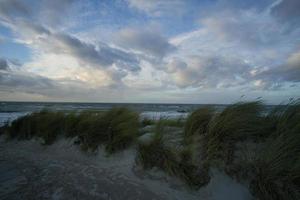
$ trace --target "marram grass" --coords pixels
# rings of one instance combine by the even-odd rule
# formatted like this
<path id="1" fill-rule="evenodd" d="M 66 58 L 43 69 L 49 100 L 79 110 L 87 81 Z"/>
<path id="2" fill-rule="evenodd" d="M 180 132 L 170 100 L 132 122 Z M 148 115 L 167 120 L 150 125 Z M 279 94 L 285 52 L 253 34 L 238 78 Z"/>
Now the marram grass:
<path id="1" fill-rule="evenodd" d="M 184 137 L 185 141 L 188 141 L 191 136 L 196 135 L 202 135 L 206 134 L 208 130 L 208 126 L 210 121 L 213 116 L 214 112 L 213 108 L 209 107 L 203 107 L 205 108 L 200 108 L 192 112 L 188 117 L 184 126 Z"/>
<path id="2" fill-rule="evenodd" d="M 258 155 L 256 161 L 252 164 L 254 176 L 252 177 L 251 188 L 253 192 L 259 199 L 281 200 L 295 200 L 300 199 L 300 106 L 299 102 L 293 102 L 289 105 L 284 107 L 280 106 L 275 109 L 276 112 L 271 112 L 268 117 L 273 119 L 275 130 L 270 136 L 262 152 Z"/>
<path id="3" fill-rule="evenodd" d="M 232 104 L 224 109 L 221 113 L 215 115 L 209 123 L 208 131 L 206 135 L 207 145 L 206 143 L 207 153 L 209 159 L 223 158 L 230 158 L 230 155 L 227 154 L 231 152 L 232 142 L 245 139 L 249 137 L 258 137 L 264 134 L 265 130 L 263 118 L 265 118 L 261 114 L 263 107 L 262 102 L 250 102 L 244 103 L 240 103 Z"/>
<path id="4" fill-rule="evenodd" d="M 150 169 L 156 167 L 164 171 L 170 175 L 176 176 L 181 179 L 185 182 L 192 188 L 198 188 L 202 186 L 207 184 L 209 181 L 208 169 L 204 168 L 200 169 L 192 160 L 192 152 L 190 149 L 186 148 L 182 150 L 178 150 L 170 147 L 165 144 L 164 131 L 165 124 L 163 120 L 157 123 L 152 139 L 149 141 L 143 142 L 139 142 L 137 149 L 137 163 L 141 165 L 145 169 Z"/>
<path id="5" fill-rule="evenodd" d="M 81 113 L 69 113 L 65 114 L 61 112 L 51 112 L 46 110 L 28 115 L 20 118 L 12 122 L 12 124 L 6 128 L 6 132 L 10 138 L 25 139 L 30 139 L 33 137 L 43 138 L 44 144 L 51 144 L 56 140 L 58 136 L 75 137 L 79 138 L 81 146 L 84 150 L 96 150 L 99 145 L 103 144 L 108 152 L 112 153 L 127 147 L 136 139 L 138 131 L 139 123 L 138 114 L 126 108 L 115 108 L 103 113 L 85 111 Z"/>

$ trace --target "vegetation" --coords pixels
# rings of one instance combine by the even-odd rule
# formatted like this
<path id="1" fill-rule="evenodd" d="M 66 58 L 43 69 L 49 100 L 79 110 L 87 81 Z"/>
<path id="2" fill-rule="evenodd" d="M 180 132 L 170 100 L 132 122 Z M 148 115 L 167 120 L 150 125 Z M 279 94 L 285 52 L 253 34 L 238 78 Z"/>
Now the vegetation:
<path id="1" fill-rule="evenodd" d="M 251 102 L 249 103 L 237 103 L 229 106 L 225 108 L 222 112 L 218 114 L 210 121 L 208 133 L 206 135 L 206 141 L 207 155 L 209 160 L 219 159 L 221 158 L 227 162 L 231 162 L 233 149 L 234 145 L 232 144 L 238 140 L 242 140 L 251 137 L 261 136 L 266 132 L 266 128 L 264 123 L 264 117 L 260 114 L 263 109 L 261 102 Z"/>
<path id="2" fill-rule="evenodd" d="M 58 136 L 74 137 L 78 136 L 82 147 L 85 151 L 89 149 L 94 150 L 101 144 L 104 144 L 107 151 L 111 153 L 125 148 L 133 142 L 137 136 L 138 130 L 138 114 L 125 108 L 114 108 L 104 113 L 90 112 L 86 111 L 81 113 L 71 113 L 65 114 L 61 112 L 51 112 L 46 110 L 25 116 L 13 121 L 11 125 L 7 127 L 8 136 L 12 138 L 25 139 L 29 139 L 33 137 L 38 137 L 43 139 L 45 144 L 52 144 Z"/>
<path id="3" fill-rule="evenodd" d="M 8 133 L 9 137 L 13 138 L 24 139 L 30 139 L 35 136 L 43 139 L 45 144 L 50 144 L 54 142 L 58 135 L 62 135 L 63 131 L 62 127 L 64 122 L 64 114 L 59 112 L 52 112 L 45 110 L 43 110 L 43 111 L 25 116 L 22 117 L 12 122 L 12 123 L 8 128 Z"/>
<path id="4" fill-rule="evenodd" d="M 154 125 L 155 124 L 155 120 L 154 119 L 150 119 L 146 117 L 144 117 L 141 121 L 141 126 L 144 127 L 151 125 Z"/>
<path id="5" fill-rule="evenodd" d="M 269 199 L 273 200 L 282 199 L 300 199 L 300 105 L 297 101 L 285 107 L 279 106 L 272 112 L 269 114 L 268 119 L 273 119 L 275 130 L 271 135 L 264 148 L 258 156 L 252 166 L 254 176 L 251 183 L 251 188 L 254 194 L 260 199 Z"/>
<path id="6" fill-rule="evenodd" d="M 156 167 L 162 170 L 171 175 L 177 176 L 186 182 L 190 186 L 196 188 L 204 185 L 208 183 L 209 179 L 208 173 L 207 169 L 202 168 L 202 169 L 195 165 L 192 159 L 192 152 L 188 148 L 179 151 L 167 146 L 165 143 L 164 134 L 165 122 L 166 121 L 162 120 L 157 123 L 154 134 L 150 141 L 142 142 L 138 143 L 137 158 L 137 163 L 142 165 L 143 169 L 150 169 Z"/>
<path id="7" fill-rule="evenodd" d="M 229 106 L 219 113 L 209 115 L 207 110 L 195 110 L 188 118 L 185 127 L 184 137 L 188 137 L 195 135 L 203 135 L 204 148 L 202 154 L 204 158 L 204 162 L 210 165 L 217 165 L 225 170 L 231 167 L 236 168 L 236 173 L 243 173 L 246 180 L 250 180 L 251 189 L 254 195 L 260 199 L 269 199 L 273 200 L 284 199 L 300 199 L 300 116 L 300 107 L 299 102 L 294 102 L 287 106 L 278 106 L 268 114 L 264 113 L 264 106 L 259 102 L 251 102 L 249 103 L 237 103 Z M 261 143 L 263 149 L 258 153 L 254 155 L 252 159 L 242 160 L 234 155 L 237 142 L 248 142 Z M 238 159 L 238 163 L 233 163 L 234 159 Z M 221 166 L 219 161 L 224 161 Z"/>
<path id="8" fill-rule="evenodd" d="M 141 126 L 143 127 L 151 125 L 154 125 L 158 123 L 162 123 L 166 126 L 173 127 L 183 127 L 185 124 L 185 120 L 182 118 L 177 118 L 173 119 L 167 118 L 163 118 L 163 117 L 158 120 L 152 119 L 150 119 L 146 117 L 144 118 L 143 118 L 141 122 Z"/>
<path id="9" fill-rule="evenodd" d="M 203 107 L 205 108 L 200 108 L 191 113 L 188 117 L 185 124 L 184 129 L 184 137 L 186 141 L 192 136 L 195 135 L 203 135 L 207 133 L 208 129 L 208 125 L 212 117 L 213 117 L 214 111 L 211 107 Z"/>

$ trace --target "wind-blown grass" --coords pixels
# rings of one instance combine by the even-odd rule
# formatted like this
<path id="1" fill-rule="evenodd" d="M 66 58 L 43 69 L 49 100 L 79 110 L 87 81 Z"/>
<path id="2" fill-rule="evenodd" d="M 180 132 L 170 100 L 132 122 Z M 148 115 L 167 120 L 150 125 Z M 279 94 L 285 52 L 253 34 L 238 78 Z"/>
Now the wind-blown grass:
<path id="1" fill-rule="evenodd" d="M 130 145 L 135 139 L 137 137 L 139 124 L 138 114 L 126 108 L 114 108 L 108 111 L 100 113 L 98 112 L 90 112 L 86 111 L 81 113 L 69 113 L 65 114 L 61 112 L 57 112 L 43 111 L 24 116 L 12 122 L 12 124 L 7 127 L 8 136 L 11 138 L 24 139 L 30 139 L 33 137 L 38 137 L 43 139 L 45 144 L 50 144 L 54 142 L 58 136 L 75 137 L 79 137 L 81 145 L 84 150 L 96 150 L 100 144 L 104 144 L 107 151 L 111 153 L 121 149 L 123 149 Z"/>
<path id="2" fill-rule="evenodd" d="M 258 155 L 257 160 L 253 164 L 254 177 L 251 183 L 251 187 L 254 194 L 260 199 L 268 199 L 273 200 L 282 199 L 293 200 L 300 199 L 300 106 L 299 102 L 295 102 L 285 107 L 278 107 L 274 110 L 277 112 L 272 112 L 269 114 L 269 118 L 273 118 L 275 123 L 276 130 L 270 137 L 261 154 Z"/>
<path id="3" fill-rule="evenodd" d="M 54 142 L 58 135 L 60 135 L 63 133 L 63 129 L 60 128 L 63 126 L 64 120 L 64 114 L 59 112 L 52 112 L 45 110 L 43 110 L 43 111 L 25 116 L 22 117 L 12 122 L 12 124 L 8 127 L 8 134 L 11 138 L 26 139 L 30 139 L 35 136 L 44 139 L 44 143 L 46 144 L 50 144 Z"/>
<path id="4" fill-rule="evenodd" d="M 207 133 L 208 131 L 208 125 L 210 121 L 213 116 L 214 112 L 213 108 L 209 107 L 203 107 L 205 108 L 200 108 L 192 112 L 188 117 L 185 124 L 184 129 L 184 137 L 186 141 L 192 136 L 195 135 L 203 135 Z"/>
<path id="5" fill-rule="evenodd" d="M 231 160 L 232 146 L 233 148 L 232 142 L 250 137 L 257 137 L 263 135 L 265 132 L 264 118 L 260 115 L 263 108 L 261 102 L 250 102 L 248 103 L 237 103 L 229 106 L 224 109 L 221 113 L 216 115 L 209 123 L 209 128 L 208 132 L 206 136 L 207 140 L 207 154 L 209 159 L 221 158 L 227 160 Z"/>
<path id="6" fill-rule="evenodd" d="M 186 149 L 179 151 L 166 145 L 164 140 L 164 128 L 165 126 L 164 121 L 159 121 L 156 126 L 155 133 L 150 141 L 142 142 L 138 143 L 137 154 L 137 163 L 141 165 L 145 169 L 150 169 L 156 167 L 164 171 L 170 175 L 173 175 L 178 177 L 187 183 L 190 187 L 197 188 L 204 185 L 208 183 L 209 179 L 208 173 L 208 169 L 201 169 L 193 163 L 192 157 L 192 153 L 190 150 Z"/>
<path id="7" fill-rule="evenodd" d="M 141 127 L 151 126 L 157 124 L 159 121 L 159 123 L 163 123 L 165 126 L 174 127 L 183 127 L 185 124 L 185 120 L 182 118 L 174 118 L 176 119 L 161 117 L 160 119 L 156 120 L 154 119 L 150 119 L 146 117 L 144 117 L 141 121 Z"/>
<path id="8" fill-rule="evenodd" d="M 113 152 L 117 150 L 126 148 L 128 146 L 135 140 L 138 135 L 139 121 L 139 115 L 135 112 L 131 111 L 126 108 L 115 108 L 117 109 L 112 109 L 104 115 L 103 119 L 106 129 L 106 134 L 108 134 L 108 140 L 106 144 L 106 150 L 110 152 Z"/>
<path id="9" fill-rule="evenodd" d="M 141 121 L 141 126 L 144 127 L 148 126 L 153 125 L 155 124 L 155 120 L 153 119 L 149 119 L 148 117 L 144 117 Z"/>
<path id="10" fill-rule="evenodd" d="M 261 199 L 268 199 L 273 200 L 282 199 L 293 200 L 300 199 L 300 187 L 299 183 L 300 179 L 300 138 L 299 132 L 292 135 L 288 135 L 284 134 L 273 140 L 268 143 L 264 149 L 263 153 L 259 156 L 257 161 L 254 164 L 254 178 L 251 183 L 251 187 L 255 195 Z"/>

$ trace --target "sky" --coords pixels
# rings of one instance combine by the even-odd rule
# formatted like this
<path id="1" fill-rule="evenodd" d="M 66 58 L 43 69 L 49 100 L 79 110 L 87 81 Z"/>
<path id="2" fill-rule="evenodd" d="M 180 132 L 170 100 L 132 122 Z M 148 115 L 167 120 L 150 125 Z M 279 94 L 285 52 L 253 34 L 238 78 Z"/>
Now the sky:
<path id="1" fill-rule="evenodd" d="M 126 102 L 149 103 L 198 103 L 225 104 L 240 101 L 251 101 L 260 99 L 269 104 L 278 104 L 300 97 L 300 0 L 294 0 L 92 0 L 0 0 L 0 101 L 56 101 L 79 102 Z"/>

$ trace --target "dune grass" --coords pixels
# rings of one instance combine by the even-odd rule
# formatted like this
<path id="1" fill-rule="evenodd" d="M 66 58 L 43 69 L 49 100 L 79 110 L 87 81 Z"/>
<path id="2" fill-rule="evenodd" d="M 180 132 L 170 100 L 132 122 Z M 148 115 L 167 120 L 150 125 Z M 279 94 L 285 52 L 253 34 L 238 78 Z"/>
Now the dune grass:
<path id="1" fill-rule="evenodd" d="M 39 137 L 43 139 L 45 144 L 51 144 L 54 142 L 58 135 L 62 135 L 63 131 L 62 127 L 64 122 L 64 114 L 59 112 L 52 112 L 45 110 L 43 111 L 24 116 L 13 121 L 11 125 L 7 127 L 8 136 L 12 138 L 23 139 L 30 139 L 33 137 Z"/>
<path id="2" fill-rule="evenodd" d="M 273 200 L 282 199 L 293 200 L 300 199 L 300 106 L 299 102 L 294 102 L 289 105 L 284 107 L 278 106 L 274 111 L 269 114 L 269 119 L 273 119 L 275 130 L 270 136 L 263 150 L 258 156 L 252 166 L 254 176 L 251 183 L 251 188 L 254 194 L 260 199 L 268 199 Z"/>
<path id="3" fill-rule="evenodd" d="M 139 116 L 137 113 L 130 110 L 126 108 L 115 108 L 117 109 L 112 109 L 105 114 L 103 118 L 104 123 L 106 132 L 107 136 L 108 134 L 108 139 L 106 143 L 106 150 L 109 152 L 115 152 L 115 151 L 123 149 L 129 146 L 135 140 L 138 135 L 139 121 Z"/>
<path id="4" fill-rule="evenodd" d="M 184 136 L 185 142 L 189 142 L 187 141 L 194 135 L 203 135 L 207 133 L 208 131 L 208 125 L 212 117 L 213 117 L 214 111 L 212 107 L 203 107 L 205 108 L 200 108 L 192 112 L 188 117 L 184 126 Z"/>
<path id="5" fill-rule="evenodd" d="M 141 120 L 141 126 L 143 127 L 151 125 L 155 125 L 157 122 L 162 123 L 164 123 L 165 126 L 174 127 L 183 127 L 185 124 L 185 120 L 182 118 L 176 118 L 174 119 L 162 117 L 158 120 L 152 119 L 150 119 L 146 117 Z"/>
<path id="6" fill-rule="evenodd" d="M 166 125 L 164 120 L 162 120 L 157 122 L 154 134 L 150 141 L 144 142 L 139 142 L 137 149 L 137 163 L 141 165 L 145 169 L 150 169 L 156 167 L 164 171 L 170 175 L 176 176 L 186 182 L 190 187 L 194 188 L 198 188 L 208 183 L 209 179 L 208 173 L 208 169 L 201 169 L 196 165 L 194 163 L 192 159 L 192 152 L 190 149 L 186 148 L 182 150 L 177 150 L 166 145 L 164 137 L 164 129 Z"/>
<path id="7" fill-rule="evenodd" d="M 153 119 L 149 119 L 148 117 L 144 117 L 141 121 L 141 127 L 143 127 L 150 126 L 155 124 L 155 120 Z"/>
<path id="8" fill-rule="evenodd" d="M 210 121 L 208 131 L 206 135 L 207 144 L 206 145 L 208 158 L 209 160 L 218 159 L 222 159 L 229 162 L 232 158 L 232 154 L 234 146 L 233 143 L 239 140 L 242 140 L 251 137 L 260 137 L 264 135 L 267 129 L 264 118 L 261 114 L 263 107 L 262 102 L 248 102 L 244 103 L 240 102 L 240 103 L 233 104 L 227 107 L 220 113 L 213 117 L 214 118 Z"/>
<path id="9" fill-rule="evenodd" d="M 300 154 L 300 150 L 299 146 L 300 142 L 299 132 L 289 135 L 283 134 L 272 140 L 268 142 L 262 153 L 253 165 L 254 177 L 251 183 L 251 188 L 254 194 L 261 199 L 268 199 L 273 200 L 282 199 L 293 200 L 300 199 Z"/>
<path id="10" fill-rule="evenodd" d="M 80 141 L 83 150 L 96 150 L 99 145 L 101 144 L 105 145 L 106 150 L 111 153 L 125 148 L 135 140 L 137 136 L 139 124 L 138 114 L 126 108 L 114 108 L 106 112 L 94 112 L 84 111 L 80 113 L 67 113 L 48 111 L 45 110 L 25 116 L 13 121 L 11 125 L 7 127 L 7 133 L 10 138 L 25 139 L 30 139 L 33 137 L 43 138 L 44 144 L 52 144 L 58 136 L 73 137 L 78 137 Z"/>

